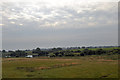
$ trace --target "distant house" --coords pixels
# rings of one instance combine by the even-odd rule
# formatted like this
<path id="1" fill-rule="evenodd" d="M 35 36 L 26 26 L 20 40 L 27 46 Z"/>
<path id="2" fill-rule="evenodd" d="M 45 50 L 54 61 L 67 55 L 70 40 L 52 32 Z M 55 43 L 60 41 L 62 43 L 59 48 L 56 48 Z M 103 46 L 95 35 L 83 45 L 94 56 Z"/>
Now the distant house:
<path id="1" fill-rule="evenodd" d="M 33 55 L 27 55 L 26 58 L 33 58 Z"/>
<path id="2" fill-rule="evenodd" d="M 5 56 L 5 58 L 10 58 L 12 56 Z"/>

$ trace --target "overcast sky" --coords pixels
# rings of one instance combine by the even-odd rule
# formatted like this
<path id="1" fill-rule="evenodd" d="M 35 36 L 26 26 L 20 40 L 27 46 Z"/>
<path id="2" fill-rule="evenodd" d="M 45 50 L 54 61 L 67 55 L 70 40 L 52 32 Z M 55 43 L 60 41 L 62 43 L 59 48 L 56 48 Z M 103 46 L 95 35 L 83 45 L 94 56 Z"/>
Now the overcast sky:
<path id="1" fill-rule="evenodd" d="M 110 45 L 114 46 L 118 45 L 118 3 L 116 2 L 81 2 L 78 0 L 41 0 L 38 2 L 8 2 L 0 3 L 1 6 L 2 4 L 2 8 L 0 9 L 0 13 L 2 13 L 2 23 L 0 23 L 0 26 L 3 26 L 3 49 L 11 50 L 18 49 L 32 49 L 38 47 L 42 48 L 59 47 L 81 46 L 103 46 Z"/>

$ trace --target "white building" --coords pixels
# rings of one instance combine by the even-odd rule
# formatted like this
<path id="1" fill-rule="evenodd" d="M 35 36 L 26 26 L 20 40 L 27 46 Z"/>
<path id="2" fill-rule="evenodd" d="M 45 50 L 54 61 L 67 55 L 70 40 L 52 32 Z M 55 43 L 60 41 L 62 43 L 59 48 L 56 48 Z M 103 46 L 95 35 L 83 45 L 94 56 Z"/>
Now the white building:
<path id="1" fill-rule="evenodd" d="M 33 55 L 28 55 L 25 57 L 29 58 L 33 58 Z"/>
<path id="2" fill-rule="evenodd" d="M 5 56 L 5 58 L 10 58 L 12 56 Z"/>

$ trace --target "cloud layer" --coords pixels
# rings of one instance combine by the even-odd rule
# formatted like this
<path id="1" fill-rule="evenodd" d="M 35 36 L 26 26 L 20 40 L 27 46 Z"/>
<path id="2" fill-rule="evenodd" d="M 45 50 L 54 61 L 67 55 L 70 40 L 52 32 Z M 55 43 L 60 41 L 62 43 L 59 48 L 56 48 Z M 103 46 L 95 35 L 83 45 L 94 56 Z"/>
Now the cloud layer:
<path id="1" fill-rule="evenodd" d="M 46 1 L 32 2 L 4 2 L 2 4 L 2 10 L 0 13 L 2 13 L 2 22 L 0 25 L 4 26 L 3 31 L 4 47 L 8 49 L 9 49 L 11 44 L 11 49 L 14 49 L 17 45 L 17 48 L 26 48 L 31 45 L 29 48 L 37 47 L 35 46 L 45 47 L 66 46 L 71 46 L 92 45 L 117 45 L 117 17 L 118 10 L 117 12 L 117 6 L 118 6 L 116 2 L 83 2 L 71 0 L 69 1 L 62 0 L 59 2 L 56 0 L 44 0 Z M 28 46 L 24 47 L 25 45 L 22 44 L 27 44 Z"/>

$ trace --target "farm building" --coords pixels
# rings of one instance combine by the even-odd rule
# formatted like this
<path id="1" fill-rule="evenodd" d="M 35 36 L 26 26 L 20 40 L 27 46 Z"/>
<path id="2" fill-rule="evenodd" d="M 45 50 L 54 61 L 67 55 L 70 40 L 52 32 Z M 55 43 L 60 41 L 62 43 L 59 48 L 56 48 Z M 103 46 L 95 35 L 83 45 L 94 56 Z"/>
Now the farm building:
<path id="1" fill-rule="evenodd" d="M 33 58 L 33 55 L 27 55 L 26 58 Z"/>
<path id="2" fill-rule="evenodd" d="M 5 58 L 10 58 L 12 56 L 5 56 Z"/>
<path id="3" fill-rule="evenodd" d="M 30 54 L 25 57 L 29 58 L 38 57 L 38 54 Z"/>

